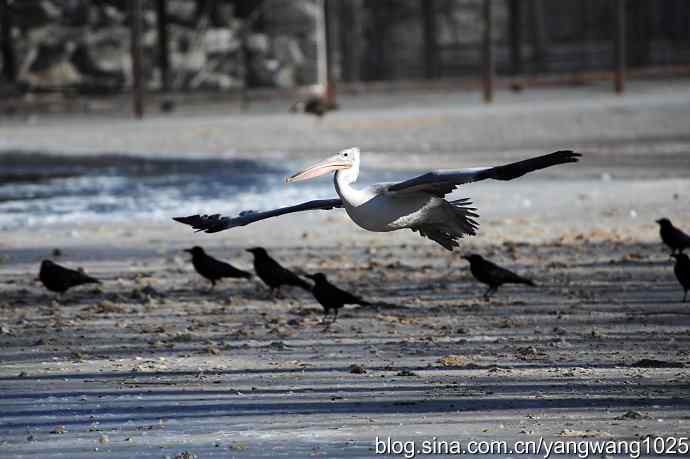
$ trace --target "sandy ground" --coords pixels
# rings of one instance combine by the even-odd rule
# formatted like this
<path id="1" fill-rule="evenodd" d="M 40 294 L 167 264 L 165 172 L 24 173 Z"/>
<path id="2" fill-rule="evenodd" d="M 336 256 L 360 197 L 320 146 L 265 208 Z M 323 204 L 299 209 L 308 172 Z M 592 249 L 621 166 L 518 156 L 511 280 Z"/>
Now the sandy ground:
<path id="1" fill-rule="evenodd" d="M 481 233 L 452 254 L 408 231 L 377 235 L 355 228 L 341 212 L 294 216 L 214 235 L 199 235 L 171 222 L 32 227 L 0 233 L 0 445 L 3 457 L 361 457 L 375 455 L 374 437 L 402 440 L 514 441 L 521 440 L 630 440 L 687 435 L 690 418 L 690 303 L 683 304 L 667 251 L 659 242 L 654 219 L 665 216 L 690 231 L 690 82 L 676 82 L 631 84 L 628 96 L 618 99 L 599 87 L 533 91 L 529 95 L 499 94 L 499 104 L 484 108 L 471 93 L 381 96 L 343 100 L 344 110 L 321 123 L 277 113 L 271 105 L 255 107 L 246 117 L 232 112 L 179 113 L 171 118 L 154 117 L 140 124 L 126 120 L 41 118 L 28 123 L 11 120 L 0 125 L 0 148 L 90 153 L 117 151 L 141 155 L 212 155 L 266 159 L 312 159 L 336 149 L 359 143 L 366 150 L 365 166 L 407 168 L 464 166 L 500 162 L 555 148 L 576 148 L 587 153 L 581 162 L 509 183 L 479 183 L 462 190 L 481 208 Z M 181 248 L 201 243 L 212 254 L 248 269 L 252 263 L 246 247 L 263 244 L 279 260 L 301 272 L 323 271 L 336 283 L 374 302 L 379 306 L 345 309 L 333 327 L 323 327 L 320 307 L 307 292 L 285 289 L 284 298 L 272 299 L 258 281 L 226 281 L 213 291 L 196 275 Z M 539 287 L 505 287 L 489 302 L 480 299 L 484 288 L 472 279 L 461 255 L 472 250 L 535 279 Z M 45 291 L 35 279 L 39 261 L 57 248 L 63 253 L 55 260 L 70 266 L 81 266 L 104 281 L 102 286 L 77 288 L 60 298 Z"/>

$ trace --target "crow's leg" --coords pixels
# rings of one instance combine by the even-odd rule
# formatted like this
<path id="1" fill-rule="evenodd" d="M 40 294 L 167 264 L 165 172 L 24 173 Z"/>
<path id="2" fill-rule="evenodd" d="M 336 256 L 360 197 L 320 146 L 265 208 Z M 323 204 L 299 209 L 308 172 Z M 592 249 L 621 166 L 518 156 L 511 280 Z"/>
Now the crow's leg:
<path id="1" fill-rule="evenodd" d="M 329 315 L 330 310 L 326 308 L 324 308 L 323 315 L 321 322 L 321 323 L 325 323 L 328 321 Z"/>
<path id="2" fill-rule="evenodd" d="M 333 321 L 329 320 L 329 317 L 330 309 L 326 310 L 325 310 L 323 319 L 321 323 L 324 324 L 324 328 L 322 329 L 322 333 L 324 333 L 328 331 L 333 323 Z"/>
<path id="3" fill-rule="evenodd" d="M 281 299 L 283 298 L 281 294 L 280 287 L 271 287 L 270 290 L 270 296 L 273 301 L 276 301 L 277 299 Z"/>
<path id="4" fill-rule="evenodd" d="M 497 287 L 493 286 L 490 286 L 483 295 L 485 300 L 488 300 L 491 296 L 493 294 L 497 291 Z"/>

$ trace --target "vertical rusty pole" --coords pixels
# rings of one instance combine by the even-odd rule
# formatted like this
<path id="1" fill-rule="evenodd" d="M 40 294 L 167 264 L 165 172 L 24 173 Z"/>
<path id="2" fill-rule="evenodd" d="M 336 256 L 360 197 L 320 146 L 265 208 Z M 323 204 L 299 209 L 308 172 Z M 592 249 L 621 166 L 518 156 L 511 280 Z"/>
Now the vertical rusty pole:
<path id="1" fill-rule="evenodd" d="M 624 85 L 626 61 L 626 31 L 625 10 L 626 0 L 616 0 L 615 5 L 616 24 L 614 42 L 614 59 L 615 63 L 614 76 L 614 89 L 617 94 L 623 94 L 624 90 Z"/>
<path id="2" fill-rule="evenodd" d="M 6 79 L 11 82 L 15 82 L 17 74 L 16 61 L 13 45 L 12 32 L 12 18 L 7 0 L 0 0 L 0 45 L 2 49 L 3 74 Z"/>
<path id="3" fill-rule="evenodd" d="M 515 75 L 521 75 L 523 72 L 522 43 L 522 0 L 508 0 L 509 20 L 510 52 L 512 72 Z"/>
<path id="4" fill-rule="evenodd" d="M 333 73 L 332 40 L 331 41 L 332 26 L 331 22 L 332 18 L 330 0 L 323 0 L 323 29 L 325 53 L 325 75 L 326 79 L 325 86 L 325 96 L 327 101 L 331 104 L 335 104 L 336 98 Z"/>
<path id="5" fill-rule="evenodd" d="M 483 98 L 484 102 L 489 103 L 493 101 L 494 71 L 494 65 L 492 41 L 491 12 L 491 0 L 484 0 L 482 9 L 483 23 L 482 59 L 482 74 Z"/>
<path id="6" fill-rule="evenodd" d="M 345 82 L 359 81 L 361 77 L 360 67 L 363 29 L 362 24 L 363 7 L 362 0 L 350 0 L 348 1 L 341 1 L 337 3 L 339 7 L 338 13 L 334 16 L 338 18 L 338 47 L 341 57 L 341 77 Z"/>
<path id="7" fill-rule="evenodd" d="M 159 59 L 159 67 L 161 74 L 161 79 L 162 89 L 167 92 L 170 88 L 170 76 L 169 53 L 168 23 L 167 4 L 167 0 L 157 0 L 157 27 L 158 31 L 157 35 Z"/>
<path id="8" fill-rule="evenodd" d="M 142 17 L 142 0 L 130 0 L 131 53 L 133 84 L 132 90 L 133 96 L 133 109 L 134 113 L 137 118 L 142 118 L 144 113 L 143 94 L 142 55 L 141 39 Z"/>
<path id="9" fill-rule="evenodd" d="M 422 13 L 423 29 L 423 41 L 424 45 L 423 49 L 425 62 L 425 77 L 429 79 L 439 78 L 440 74 L 439 57 L 437 39 L 437 24 L 435 10 L 435 0 L 420 0 L 420 5 Z"/>

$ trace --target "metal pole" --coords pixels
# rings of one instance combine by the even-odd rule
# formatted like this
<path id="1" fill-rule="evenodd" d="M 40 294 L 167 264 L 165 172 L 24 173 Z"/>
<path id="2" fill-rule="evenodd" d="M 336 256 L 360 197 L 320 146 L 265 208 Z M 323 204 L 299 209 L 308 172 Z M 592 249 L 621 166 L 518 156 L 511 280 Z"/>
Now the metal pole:
<path id="1" fill-rule="evenodd" d="M 510 48 L 511 62 L 512 70 L 514 75 L 521 75 L 523 72 L 522 45 L 522 0 L 508 0 L 509 18 Z"/>
<path id="2" fill-rule="evenodd" d="M 0 38 L 2 51 L 3 67 L 3 74 L 6 79 L 11 82 L 15 82 L 17 74 L 16 61 L 13 47 L 12 32 L 12 21 L 11 14 L 7 0 L 0 0 Z"/>
<path id="3" fill-rule="evenodd" d="M 324 6 L 325 0 L 318 0 L 319 13 L 316 18 L 317 36 L 317 77 L 319 84 L 326 86 L 325 85 L 327 78 L 327 57 L 324 14 Z"/>
<path id="4" fill-rule="evenodd" d="M 489 103 L 493 101 L 494 69 L 493 55 L 491 17 L 491 0 L 484 0 L 482 9 L 483 21 L 482 63 L 483 101 Z"/>
<path id="5" fill-rule="evenodd" d="M 626 65 L 626 43 L 625 10 L 626 0 L 616 0 L 615 10 L 616 20 L 616 27 L 614 41 L 614 59 L 615 63 L 614 76 L 614 89 L 617 94 L 623 94 L 624 90 L 624 85 Z"/>
<path id="6" fill-rule="evenodd" d="M 436 37 L 437 29 L 435 10 L 435 4 L 434 0 L 420 0 L 420 4 L 422 12 L 424 48 L 425 66 L 425 70 L 426 78 L 431 79 L 439 77 L 439 61 L 437 41 Z"/>
<path id="7" fill-rule="evenodd" d="M 325 97 L 328 102 L 334 104 L 335 102 L 335 90 L 333 74 L 333 67 L 331 34 L 332 28 L 331 20 L 332 20 L 330 0 L 323 0 L 323 29 L 325 44 L 324 43 L 325 51 L 326 82 L 325 89 Z"/>
<path id="8" fill-rule="evenodd" d="M 143 0 L 130 0 L 131 53 L 133 84 L 133 109 L 134 113 L 137 118 L 142 118 L 144 113 L 143 94 L 142 56 L 141 37 L 142 1 Z"/>
<path id="9" fill-rule="evenodd" d="M 159 64 L 161 75 L 162 90 L 167 91 L 170 89 L 169 54 L 168 23 L 167 4 L 167 0 L 157 0 L 157 26 L 158 32 L 157 36 L 158 40 Z"/>

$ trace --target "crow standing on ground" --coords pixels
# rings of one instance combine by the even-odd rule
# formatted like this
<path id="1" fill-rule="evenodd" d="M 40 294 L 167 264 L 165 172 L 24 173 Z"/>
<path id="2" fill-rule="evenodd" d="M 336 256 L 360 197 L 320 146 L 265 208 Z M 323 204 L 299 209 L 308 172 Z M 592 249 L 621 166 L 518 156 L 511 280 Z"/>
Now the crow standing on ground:
<path id="1" fill-rule="evenodd" d="M 229 264 L 216 259 L 206 253 L 202 247 L 196 246 L 190 249 L 184 250 L 192 254 L 192 263 L 196 271 L 203 277 L 209 280 L 214 288 L 216 282 L 223 278 L 244 278 L 248 279 L 252 277 L 250 273 L 236 268 Z"/>
<path id="2" fill-rule="evenodd" d="M 668 218 L 662 218 L 656 221 L 660 226 L 660 235 L 663 242 L 671 249 L 672 253 L 681 252 L 685 249 L 690 247 L 690 236 L 674 226 Z"/>
<path id="3" fill-rule="evenodd" d="M 508 283 L 515 283 L 535 286 L 535 283 L 531 280 L 520 276 L 485 259 L 481 256 L 476 254 L 462 257 L 470 262 L 470 268 L 471 272 L 476 279 L 485 284 L 490 286 L 484 294 L 484 298 L 487 299 L 502 285 Z"/>
<path id="4" fill-rule="evenodd" d="M 288 285 L 297 286 L 311 292 L 312 289 L 309 283 L 302 279 L 294 273 L 280 265 L 277 261 L 270 257 L 264 248 L 260 247 L 246 249 L 254 255 L 254 260 L 253 262 L 255 271 L 258 277 L 271 289 L 271 293 L 275 294 L 278 289 L 283 285 Z"/>
<path id="5" fill-rule="evenodd" d="M 40 267 L 39 278 L 43 284 L 48 290 L 59 293 L 63 293 L 70 288 L 81 285 L 91 283 L 100 283 L 100 281 L 80 271 L 69 269 L 61 266 L 49 260 L 43 260 Z"/>
<path id="6" fill-rule="evenodd" d="M 687 254 L 681 253 L 670 255 L 675 258 L 676 262 L 674 268 L 674 272 L 679 282 L 684 290 L 683 302 L 685 302 L 687 298 L 687 294 L 690 289 L 690 259 Z"/>
<path id="7" fill-rule="evenodd" d="M 328 100 L 324 97 L 318 96 L 312 96 L 305 100 L 296 102 L 291 106 L 290 111 L 294 113 L 301 112 L 314 115 L 320 118 L 324 116 L 329 111 L 337 110 L 338 106 L 335 103 Z"/>
<path id="8" fill-rule="evenodd" d="M 318 273 L 305 276 L 314 280 L 315 284 L 312 292 L 315 298 L 324 308 L 324 314 L 327 318 L 330 310 L 334 311 L 333 323 L 337 318 L 338 310 L 346 304 L 355 304 L 365 306 L 371 304 L 358 297 L 331 284 L 323 273 Z"/>

